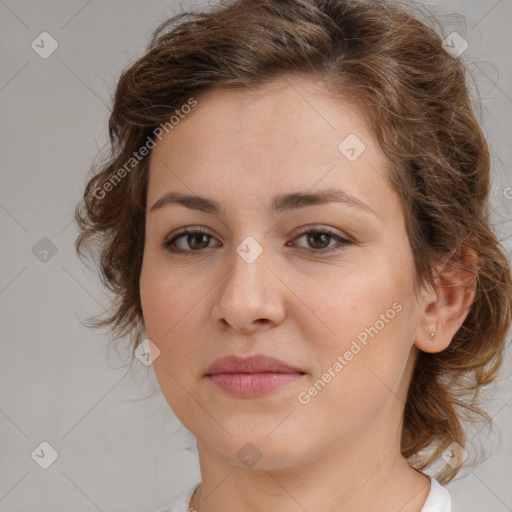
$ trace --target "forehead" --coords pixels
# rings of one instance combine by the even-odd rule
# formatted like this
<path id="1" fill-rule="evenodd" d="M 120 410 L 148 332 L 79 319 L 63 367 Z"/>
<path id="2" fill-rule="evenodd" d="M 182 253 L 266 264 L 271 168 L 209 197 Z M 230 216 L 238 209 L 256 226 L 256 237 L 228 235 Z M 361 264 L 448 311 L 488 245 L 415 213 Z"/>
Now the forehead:
<path id="1" fill-rule="evenodd" d="M 157 142 L 151 156 L 148 204 L 152 204 L 164 192 L 171 190 L 204 195 L 243 204 L 250 200 L 264 201 L 268 197 L 292 191 L 334 187 L 361 198 L 383 216 L 395 214 L 390 199 L 397 200 L 385 181 L 387 160 L 375 141 L 356 106 L 342 99 L 331 97 L 320 84 L 308 79 L 295 77 L 281 79 L 257 88 L 217 88 L 196 96 L 197 106 Z"/>
<path id="2" fill-rule="evenodd" d="M 311 150 L 316 148 L 318 152 L 325 150 L 338 157 L 338 145 L 344 134 L 353 133 L 372 146 L 371 136 L 356 106 L 340 98 L 334 98 L 318 83 L 310 79 L 295 77 L 286 77 L 258 87 L 218 88 L 204 92 L 196 98 L 198 105 L 186 116 L 163 138 L 168 140 L 155 153 L 165 152 L 167 145 L 186 150 L 180 143 L 187 139 L 187 147 L 196 151 L 198 156 L 207 152 L 204 145 L 208 144 L 208 153 L 232 155 L 241 147 L 246 155 L 251 149 L 256 153 L 262 149 L 272 150 L 276 153 L 282 153 L 293 145 L 294 152 L 285 156 L 292 158 L 305 152 L 311 156 Z"/>

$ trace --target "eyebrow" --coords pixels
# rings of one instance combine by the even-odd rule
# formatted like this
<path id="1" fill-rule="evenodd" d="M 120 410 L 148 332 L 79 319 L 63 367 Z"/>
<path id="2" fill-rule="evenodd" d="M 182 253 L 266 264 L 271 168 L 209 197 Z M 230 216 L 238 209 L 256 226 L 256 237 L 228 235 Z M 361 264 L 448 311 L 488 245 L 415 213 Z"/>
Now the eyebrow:
<path id="1" fill-rule="evenodd" d="M 306 192 L 299 192 L 289 193 L 277 196 L 271 201 L 271 210 L 276 214 L 310 206 L 331 203 L 339 203 L 368 212 L 377 217 L 377 213 L 371 208 L 360 200 L 353 196 L 341 190 L 333 189 L 326 189 L 314 193 Z M 190 194 L 184 194 L 172 191 L 165 194 L 156 201 L 150 208 L 150 213 L 165 206 L 176 204 L 194 210 L 217 215 L 221 215 L 223 210 L 221 204 L 216 201 L 202 196 Z"/>

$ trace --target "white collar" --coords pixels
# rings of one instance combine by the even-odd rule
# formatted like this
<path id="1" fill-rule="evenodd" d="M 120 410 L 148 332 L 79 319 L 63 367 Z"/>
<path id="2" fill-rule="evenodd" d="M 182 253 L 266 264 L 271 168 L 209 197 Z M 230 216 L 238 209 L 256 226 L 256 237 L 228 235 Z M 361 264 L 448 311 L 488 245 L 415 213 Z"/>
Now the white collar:
<path id="1" fill-rule="evenodd" d="M 431 488 L 429 494 L 421 512 L 451 512 L 452 510 L 451 498 L 450 494 L 447 489 L 440 484 L 437 480 L 429 476 L 429 478 L 431 481 Z"/>

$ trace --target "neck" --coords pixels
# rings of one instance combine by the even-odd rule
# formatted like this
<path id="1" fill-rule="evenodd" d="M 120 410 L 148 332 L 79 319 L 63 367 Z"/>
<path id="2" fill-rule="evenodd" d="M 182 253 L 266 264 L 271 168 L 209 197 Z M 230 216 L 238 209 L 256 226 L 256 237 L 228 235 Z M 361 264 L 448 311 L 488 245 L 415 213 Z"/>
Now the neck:
<path id="1" fill-rule="evenodd" d="M 391 445 L 376 439 L 374 428 L 369 428 L 365 440 L 358 432 L 358 440 L 369 448 L 364 454 L 349 442 L 335 449 L 330 446 L 326 453 L 316 454 L 315 460 L 307 460 L 289 467 L 267 469 L 243 468 L 230 464 L 198 441 L 198 448 L 202 479 L 201 485 L 191 501 L 192 510 L 199 512 L 237 512 L 241 510 L 255 512 L 278 510 L 282 512 L 295 512 L 300 509 L 307 510 L 322 510 L 328 512 L 381 512 L 385 510 L 399 510 L 403 512 L 420 512 L 430 491 L 430 483 L 428 477 L 409 466 L 400 454 L 397 443 Z"/>

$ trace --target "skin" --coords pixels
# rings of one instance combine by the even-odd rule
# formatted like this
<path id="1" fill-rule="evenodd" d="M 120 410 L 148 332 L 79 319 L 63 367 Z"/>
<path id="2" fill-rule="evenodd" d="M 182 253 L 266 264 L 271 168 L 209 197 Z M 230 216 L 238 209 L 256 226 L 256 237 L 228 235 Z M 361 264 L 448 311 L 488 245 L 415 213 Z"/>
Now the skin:
<path id="1" fill-rule="evenodd" d="M 165 399 L 181 422 L 196 437 L 203 483 L 190 504 L 200 512 L 265 511 L 420 512 L 431 487 L 427 477 L 409 466 L 400 453 L 400 433 L 406 395 L 417 351 L 438 352 L 447 347 L 466 316 L 474 294 L 459 286 L 468 276 L 448 273 L 435 289 L 424 289 L 417 299 L 413 289 L 414 262 L 406 233 L 400 198 L 384 181 L 386 159 L 355 106 L 339 98 L 332 98 L 314 80 L 297 76 L 283 78 L 256 89 L 209 91 L 198 97 L 198 106 L 154 147 L 150 161 L 144 254 L 139 286 L 147 337 L 162 351 L 152 364 Z M 306 373 L 299 381 L 263 397 L 249 399 L 225 395 L 204 377 L 205 370 L 216 358 L 228 355 L 266 354 L 301 368 Z M 339 203 L 313 205 L 274 215 L 269 207 L 274 196 L 292 192 L 314 192 L 326 188 L 342 189 L 370 207 L 374 213 Z M 299 403 L 297 394 L 311 387 L 331 367 L 365 328 L 374 325 L 397 302 L 402 309 L 354 356 L 308 404 Z M 150 207 L 168 191 L 196 194 L 218 201 L 224 210 L 219 215 L 193 210 L 174 203 L 150 212 Z M 212 237 L 183 237 L 174 244 L 193 255 L 171 254 L 163 245 L 179 227 L 202 227 Z M 367 148 L 355 161 L 349 161 L 337 146 L 350 134 L 355 134 Z M 262 247 L 262 253 L 250 264 L 235 251 L 249 235 Z M 332 237 L 313 239 L 296 231 L 303 226 L 330 231 L 355 243 L 342 246 Z M 236 455 L 249 442 L 262 454 L 257 464 L 249 468 Z M 337 245 L 341 251 L 326 252 Z"/>

